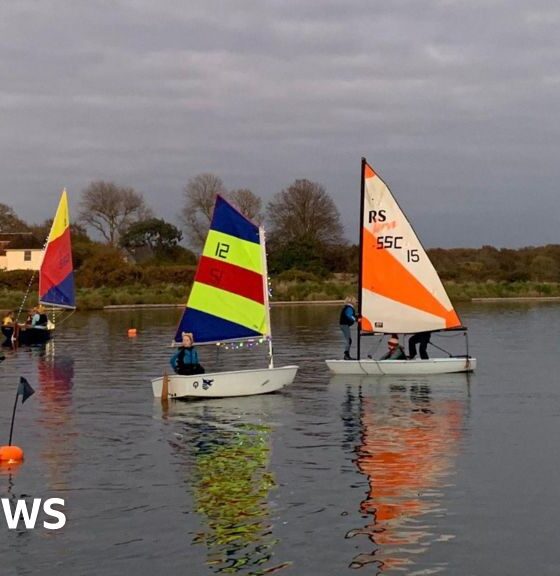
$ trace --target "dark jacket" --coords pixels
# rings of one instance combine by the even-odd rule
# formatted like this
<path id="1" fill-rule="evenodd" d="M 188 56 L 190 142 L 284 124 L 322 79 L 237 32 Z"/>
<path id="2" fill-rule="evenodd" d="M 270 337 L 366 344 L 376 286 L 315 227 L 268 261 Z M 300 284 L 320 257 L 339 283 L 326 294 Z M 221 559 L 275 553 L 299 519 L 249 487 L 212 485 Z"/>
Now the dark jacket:
<path id="1" fill-rule="evenodd" d="M 351 304 L 345 304 L 341 311 L 339 323 L 342 325 L 352 326 L 356 322 L 357 318 L 354 308 Z"/>

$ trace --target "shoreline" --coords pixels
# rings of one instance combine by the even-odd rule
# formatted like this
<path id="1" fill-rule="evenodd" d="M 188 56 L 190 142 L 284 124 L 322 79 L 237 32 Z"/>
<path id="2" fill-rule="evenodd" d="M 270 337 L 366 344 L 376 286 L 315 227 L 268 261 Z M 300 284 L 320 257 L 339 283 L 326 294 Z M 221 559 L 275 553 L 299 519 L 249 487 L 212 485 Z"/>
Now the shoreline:
<path id="1" fill-rule="evenodd" d="M 534 301 L 538 302 L 553 301 L 560 301 L 560 296 L 514 296 L 510 297 L 497 297 L 471 298 L 471 303 L 482 303 L 505 302 L 529 302 Z"/>
<path id="2" fill-rule="evenodd" d="M 107 305 L 103 306 L 103 310 L 115 310 L 135 308 L 139 309 L 178 308 L 184 308 L 187 304 L 176 304 L 170 303 L 168 304 L 133 304 L 111 305 Z M 270 307 L 281 305 L 339 305 L 345 302 L 342 300 L 329 300 L 315 301 L 317 300 L 309 301 L 302 300 L 298 301 L 280 301 L 270 302 Z"/>
<path id="3" fill-rule="evenodd" d="M 560 296 L 516 296 L 512 297 L 483 297 L 471 298 L 470 303 L 496 303 L 519 302 L 560 302 Z M 167 304 L 135 304 L 107 305 L 103 306 L 103 310 L 142 309 L 147 309 L 184 308 L 186 304 L 176 304 L 171 303 Z M 340 305 L 344 303 L 343 299 L 339 300 L 309 300 L 287 301 L 278 301 L 270 302 L 270 307 L 279 306 L 287 306 L 292 305 L 297 306 L 306 305 Z"/>

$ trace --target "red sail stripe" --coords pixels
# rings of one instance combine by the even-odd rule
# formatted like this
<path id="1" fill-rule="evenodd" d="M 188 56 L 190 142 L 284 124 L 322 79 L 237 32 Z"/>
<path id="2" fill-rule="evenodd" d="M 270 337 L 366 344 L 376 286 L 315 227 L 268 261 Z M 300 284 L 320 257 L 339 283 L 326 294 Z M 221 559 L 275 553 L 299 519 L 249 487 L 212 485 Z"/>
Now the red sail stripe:
<path id="1" fill-rule="evenodd" d="M 263 280 L 261 275 L 241 267 L 227 263 L 217 259 L 201 256 L 196 276 L 195 281 L 239 295 L 262 304 L 264 303 Z"/>
<path id="2" fill-rule="evenodd" d="M 60 284 L 73 270 L 70 237 L 70 229 L 66 228 L 62 235 L 61 235 L 47 245 L 40 271 L 40 297 L 47 293 L 52 287 Z"/>

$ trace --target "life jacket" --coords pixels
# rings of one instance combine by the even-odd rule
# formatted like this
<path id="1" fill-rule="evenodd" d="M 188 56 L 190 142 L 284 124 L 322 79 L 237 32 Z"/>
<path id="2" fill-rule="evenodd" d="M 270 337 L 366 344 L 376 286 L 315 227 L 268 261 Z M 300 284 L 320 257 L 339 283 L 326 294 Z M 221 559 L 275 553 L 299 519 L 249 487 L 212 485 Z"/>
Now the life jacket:
<path id="1" fill-rule="evenodd" d="M 46 314 L 44 313 L 43 313 L 39 315 L 39 320 L 38 320 L 36 325 L 41 326 L 46 326 L 48 323 L 48 318 Z"/>
<path id="2" fill-rule="evenodd" d="M 179 372 L 191 367 L 194 364 L 197 362 L 193 362 L 194 351 L 192 348 L 188 349 L 184 347 L 181 347 L 178 354 L 177 361 L 177 369 Z M 185 362 L 185 355 L 188 350 L 188 362 Z"/>
<path id="3" fill-rule="evenodd" d="M 346 312 L 349 307 L 352 312 L 352 315 L 356 316 L 355 315 L 354 307 L 349 304 L 346 304 L 341 311 L 339 324 L 344 325 L 352 326 L 354 323 L 354 321 L 347 317 Z"/>

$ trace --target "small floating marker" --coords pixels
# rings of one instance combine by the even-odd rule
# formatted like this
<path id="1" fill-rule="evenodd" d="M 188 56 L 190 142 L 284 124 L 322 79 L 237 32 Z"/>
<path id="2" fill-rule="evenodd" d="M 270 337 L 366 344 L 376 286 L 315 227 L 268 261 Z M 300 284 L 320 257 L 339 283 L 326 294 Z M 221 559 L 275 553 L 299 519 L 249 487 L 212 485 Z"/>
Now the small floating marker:
<path id="1" fill-rule="evenodd" d="M 20 447 L 12 445 L 6 445 L 0 447 L 0 462 L 10 464 L 19 463 L 24 460 L 24 452 Z"/>
<path id="2" fill-rule="evenodd" d="M 135 328 L 129 328 L 128 331 L 128 337 L 136 337 L 137 335 L 137 329 Z"/>

